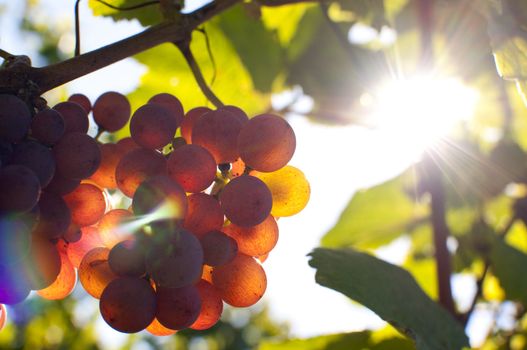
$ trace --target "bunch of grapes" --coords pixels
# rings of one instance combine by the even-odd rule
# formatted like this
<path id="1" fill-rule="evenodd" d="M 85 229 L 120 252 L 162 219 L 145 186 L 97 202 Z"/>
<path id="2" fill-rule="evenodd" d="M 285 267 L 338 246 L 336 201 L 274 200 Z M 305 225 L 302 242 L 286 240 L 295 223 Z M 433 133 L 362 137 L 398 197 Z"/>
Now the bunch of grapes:
<path id="1" fill-rule="evenodd" d="M 156 95 L 133 113 L 126 97 L 116 92 L 106 92 L 92 104 L 86 96 L 77 94 L 51 108 L 41 104 L 28 104 L 14 95 L 0 95 L 0 328 L 5 320 L 5 305 L 21 303 L 33 289 L 43 298 L 55 300 L 67 297 L 76 286 L 77 276 L 87 293 L 100 300 L 100 311 L 104 320 L 113 328 L 124 333 L 134 333 L 146 329 L 154 335 L 169 335 L 186 328 L 202 330 L 212 327 L 220 318 L 224 302 L 235 307 L 247 307 L 256 303 L 265 292 L 267 281 L 261 264 L 278 241 L 277 218 L 296 214 L 304 208 L 309 198 L 309 184 L 300 170 L 287 164 L 294 153 L 296 142 L 293 130 L 283 118 L 270 114 L 261 114 L 250 119 L 240 108 L 227 106 L 212 110 L 206 107 L 193 108 L 185 114 L 180 101 L 172 95 L 164 93 Z M 101 135 L 108 138 L 129 123 L 131 136 L 115 142 L 99 142 Z M 95 139 L 87 135 L 90 113 L 100 129 Z M 120 198 L 120 206 L 114 204 L 116 198 Z"/>

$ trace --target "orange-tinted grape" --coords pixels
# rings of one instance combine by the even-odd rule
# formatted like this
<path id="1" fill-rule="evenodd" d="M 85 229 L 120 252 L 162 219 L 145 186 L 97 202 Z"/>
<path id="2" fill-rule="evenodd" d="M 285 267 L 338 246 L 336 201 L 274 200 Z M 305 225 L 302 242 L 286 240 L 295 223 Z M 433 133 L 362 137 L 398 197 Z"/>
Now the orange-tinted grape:
<path id="1" fill-rule="evenodd" d="M 126 240 L 115 245 L 110 251 L 108 262 L 113 272 L 120 276 L 136 277 L 140 277 L 144 275 L 146 271 L 145 262 L 145 247 L 135 240 Z"/>
<path id="2" fill-rule="evenodd" d="M 181 185 L 185 191 L 195 193 L 203 191 L 210 186 L 214 179 L 216 174 L 216 163 L 212 155 L 204 148 L 200 146 L 191 144 L 181 146 L 173 151 L 170 155 L 167 162 L 169 176 Z"/>
<path id="3" fill-rule="evenodd" d="M 90 184 L 82 183 L 72 192 L 63 197 L 71 211 L 72 222 L 82 227 L 92 225 L 98 222 L 104 214 L 106 210 L 106 199 L 102 191 L 97 186 Z"/>
<path id="4" fill-rule="evenodd" d="M 52 284 L 60 273 L 61 262 L 59 253 L 56 246 L 46 239 L 34 236 L 32 238 L 30 253 L 24 264 L 25 266 L 25 273 L 32 289 L 35 290 L 46 288 Z"/>
<path id="5" fill-rule="evenodd" d="M 31 122 L 31 136 L 40 142 L 47 145 L 53 145 L 63 136 L 65 129 L 65 123 L 61 114 L 53 109 L 46 109 L 36 113 Z"/>
<path id="6" fill-rule="evenodd" d="M 61 102 L 53 107 L 53 109 L 59 112 L 62 116 L 64 120 L 65 125 L 65 129 L 64 134 L 76 132 L 86 134 L 88 130 L 89 124 L 87 113 L 82 106 L 74 102 Z"/>
<path id="7" fill-rule="evenodd" d="M 182 121 L 181 126 L 181 134 L 188 144 L 192 143 L 192 132 L 193 126 L 196 120 L 202 115 L 208 112 L 213 111 L 209 108 L 205 107 L 197 107 L 188 111 Z"/>
<path id="8" fill-rule="evenodd" d="M 52 153 L 46 146 L 34 141 L 29 140 L 16 144 L 14 147 L 10 159 L 10 164 L 17 164 L 25 166 L 32 170 L 39 179 L 41 187 L 44 188 L 51 180 L 55 171 L 55 161 Z"/>
<path id="9" fill-rule="evenodd" d="M 225 265 L 215 267 L 212 272 L 212 278 L 213 284 L 218 290 L 223 300 L 230 305 L 237 307 L 248 307 L 258 302 L 263 295 L 266 289 L 267 283 L 265 272 L 259 263 L 252 257 L 242 254 L 238 254 L 234 260 Z"/>
<path id="10" fill-rule="evenodd" d="M 67 133 L 54 147 L 53 152 L 56 162 L 56 170 L 62 177 L 77 179 L 83 179 L 89 177 L 96 171 L 100 164 L 101 158 L 101 154 L 96 141 L 86 134 L 75 132 Z"/>
<path id="11" fill-rule="evenodd" d="M 59 195 L 63 195 L 67 194 L 71 192 L 76 188 L 77 188 L 81 181 L 80 179 L 73 179 L 64 177 L 58 173 L 56 171 L 51 181 L 45 188 L 46 192 L 55 193 Z"/>
<path id="12" fill-rule="evenodd" d="M 35 234 L 37 234 L 44 238 L 53 239 L 58 238 L 64 234 L 68 228 L 71 222 L 71 213 L 66 203 L 61 196 L 53 193 L 42 192 L 38 203 L 40 211 L 39 221 L 35 230 Z"/>
<path id="13" fill-rule="evenodd" d="M 71 95 L 68 99 L 68 101 L 76 103 L 80 105 L 86 112 L 86 113 L 90 113 L 92 106 L 90 101 L 88 97 L 83 94 L 79 93 L 76 93 Z"/>
<path id="14" fill-rule="evenodd" d="M 0 304 L 4 304 L 11 305 L 20 303 L 27 298 L 31 289 L 25 278 L 23 263 L 16 263 L 18 264 L 4 265 L 0 265 Z"/>
<path id="15" fill-rule="evenodd" d="M 154 150 L 140 149 L 136 149 L 127 153 L 120 161 L 116 169 L 116 179 L 118 188 L 128 197 L 132 197 L 140 183 L 149 178 L 158 175 L 162 175 L 167 173 L 167 169 L 166 160 L 162 154 Z"/>
<path id="16" fill-rule="evenodd" d="M 2 304 L 0 304 L 0 329 L 1 331 L 4 327 L 6 323 L 7 319 L 7 311 L 4 305 Z"/>
<path id="17" fill-rule="evenodd" d="M 240 108 L 236 106 L 230 105 L 225 105 L 225 106 L 218 108 L 226 110 L 234 115 L 239 119 L 242 124 L 245 124 L 249 119 L 246 113 Z"/>
<path id="18" fill-rule="evenodd" d="M 194 283 L 199 280 L 202 274 L 203 256 L 203 251 L 199 240 L 192 234 L 184 230 L 179 230 L 170 237 L 168 242 L 164 242 L 158 243 L 149 248 L 146 255 L 146 265 L 147 271 L 155 282 L 157 286 L 163 286 L 175 288 L 183 287 Z"/>
<path id="19" fill-rule="evenodd" d="M 188 206 L 186 194 L 181 186 L 166 175 L 156 176 L 142 182 L 135 192 L 133 199 L 133 210 L 136 215 L 144 215 L 157 213 L 161 216 L 160 219 L 171 219 L 180 220 L 184 218 L 187 212 Z"/>
<path id="20" fill-rule="evenodd" d="M 133 215 L 130 211 L 123 209 L 114 209 L 109 211 L 103 216 L 99 222 L 98 227 L 100 237 L 105 246 L 109 248 L 114 247 L 118 243 L 130 237 L 133 233 L 126 225 L 132 219 Z"/>
<path id="21" fill-rule="evenodd" d="M 212 275 L 213 267 L 205 264 L 203 266 L 203 270 L 201 279 L 206 281 L 210 283 L 212 283 Z"/>
<path id="22" fill-rule="evenodd" d="M 220 319 L 223 309 L 223 302 L 219 293 L 212 284 L 204 280 L 200 280 L 196 285 L 201 299 L 201 308 L 199 316 L 193 324 L 189 328 L 196 330 L 203 330 L 208 329 L 215 325 Z"/>
<path id="23" fill-rule="evenodd" d="M 0 265 L 7 265 L 17 263 L 26 258 L 30 251 L 31 243 L 31 225 L 27 220 L 26 215 L 0 215 Z"/>
<path id="24" fill-rule="evenodd" d="M 259 263 L 264 263 L 267 259 L 269 257 L 269 253 L 267 253 L 267 254 L 256 257 L 256 259 L 257 259 L 261 262 Z"/>
<path id="25" fill-rule="evenodd" d="M 24 101 L 13 95 L 5 94 L 0 94 L 0 139 L 10 142 L 19 142 L 26 136 L 31 122 L 31 116 L 30 111 Z"/>
<path id="26" fill-rule="evenodd" d="M 73 290 L 76 284 L 77 276 L 75 269 L 65 253 L 59 253 L 61 262 L 60 273 L 52 284 L 46 288 L 37 291 L 37 294 L 45 299 L 52 300 L 58 300 L 66 298 Z"/>
<path id="27" fill-rule="evenodd" d="M 257 257 L 269 253 L 275 246 L 278 240 L 279 231 L 278 226 L 275 220 L 272 216 L 268 216 L 263 222 L 255 226 L 249 227 L 243 227 L 231 224 L 223 228 L 224 232 L 236 240 L 240 252 L 250 256 Z"/>
<path id="28" fill-rule="evenodd" d="M 220 231 L 215 230 L 207 233 L 200 238 L 201 245 L 202 245 L 204 256 L 204 263 L 212 267 L 223 265 L 231 261 L 236 255 L 238 251 L 238 247 L 236 241 L 231 237 Z"/>
<path id="29" fill-rule="evenodd" d="M 257 178 L 249 175 L 245 175 L 233 179 L 226 185 L 220 194 L 219 198 L 226 217 L 233 223 L 237 225 L 246 227 L 250 226 L 254 226 L 264 221 L 270 213 L 272 205 L 272 198 L 271 193 L 263 181 Z"/>
<path id="30" fill-rule="evenodd" d="M 183 226 L 199 237 L 210 231 L 222 229 L 224 219 L 224 214 L 219 202 L 213 197 L 204 193 L 197 193 L 189 196 L 188 199 L 188 211 L 184 221 Z"/>
<path id="31" fill-rule="evenodd" d="M 119 162 L 124 155 L 120 148 L 115 144 L 108 143 L 99 145 L 101 155 L 101 162 L 99 167 L 96 172 L 89 178 L 103 188 L 112 189 L 118 188 L 117 187 L 115 176 L 116 169 Z"/>
<path id="32" fill-rule="evenodd" d="M 172 95 L 167 93 L 161 93 L 152 97 L 147 103 L 152 103 L 159 104 L 168 109 L 171 113 L 176 122 L 176 128 L 180 126 L 182 122 L 184 116 L 184 112 L 183 107 L 179 99 Z"/>
<path id="33" fill-rule="evenodd" d="M 132 150 L 139 148 L 141 147 L 135 143 L 131 137 L 125 137 L 127 138 L 120 139 L 116 144 L 119 149 L 121 154 L 125 154 Z"/>
<path id="34" fill-rule="evenodd" d="M 131 136 L 136 143 L 145 148 L 152 149 L 158 149 L 164 146 L 170 142 L 174 136 L 177 128 L 177 123 L 170 110 L 163 106 L 158 104 L 153 103 L 144 105 L 134 112 L 130 124 L 130 130 Z"/>
<path id="35" fill-rule="evenodd" d="M 108 263 L 109 249 L 100 247 L 91 250 L 85 255 L 80 264 L 78 272 L 80 281 L 86 292 L 95 298 L 99 299 L 104 290 L 109 283 L 118 277 L 111 269 Z"/>
<path id="36" fill-rule="evenodd" d="M 81 229 L 78 225 L 71 223 L 70 224 L 66 230 L 66 231 L 62 236 L 63 240 L 68 243 L 74 243 L 79 241 L 82 237 L 82 231 Z"/>
<path id="37" fill-rule="evenodd" d="M 236 161 L 231 164 L 231 170 L 230 168 L 231 176 L 233 177 L 237 177 L 243 175 L 246 169 L 246 165 L 245 164 L 241 158 L 238 158 Z"/>
<path id="38" fill-rule="evenodd" d="M 199 315 L 201 307 L 201 300 L 198 289 L 194 286 L 187 286 L 180 288 L 175 288 L 157 287 L 156 292 L 156 298 L 157 302 L 156 315 L 157 320 L 164 326 L 170 329 L 176 330 L 180 330 L 188 327 L 194 323 Z"/>
<path id="39" fill-rule="evenodd" d="M 38 178 L 32 170 L 22 165 L 9 165 L 0 169 L 0 211 L 7 211 L 26 212 L 32 209 L 36 204 L 38 200 L 40 191 L 40 183 Z"/>
<path id="40" fill-rule="evenodd" d="M 126 333 L 135 333 L 145 329 L 154 319 L 156 312 L 156 295 L 153 289 L 148 282 L 143 279 L 138 278 L 122 277 L 114 280 L 108 284 L 101 296 L 100 303 L 100 311 L 103 318 L 111 327 L 118 331 Z"/>
<path id="41" fill-rule="evenodd" d="M 268 172 L 275 171 L 285 166 L 291 159 L 296 147 L 296 140 L 294 132 L 290 125 L 284 119 L 274 115 L 268 114 L 264 114 L 255 117 L 245 124 L 238 136 L 238 148 L 242 159 L 250 167 L 259 171 Z"/>
<path id="42" fill-rule="evenodd" d="M 76 242 L 68 244 L 67 250 L 67 254 L 69 259 L 74 267 L 78 268 L 84 256 L 90 251 L 95 248 L 104 246 L 98 231 L 96 227 L 86 226 L 88 227 L 82 227 L 81 230 L 82 234 L 80 240 Z"/>
<path id="43" fill-rule="evenodd" d="M 238 158 L 239 154 L 237 144 L 238 135 L 243 125 L 239 118 L 235 115 L 226 110 L 211 111 L 200 116 L 195 122 L 192 129 L 192 143 L 200 145 L 207 149 L 211 153 L 215 159 L 217 164 L 228 163 L 234 162 Z"/>
<path id="44" fill-rule="evenodd" d="M 251 175 L 257 177 L 263 181 L 271 191 L 273 202 L 271 214 L 276 217 L 285 217 L 294 215 L 304 209 L 308 202 L 310 197 L 310 185 L 302 171 L 295 167 L 289 165 L 279 170 L 271 173 L 251 172 Z"/>
<path id="45" fill-rule="evenodd" d="M 164 326 L 155 318 L 153 322 L 145 329 L 151 334 L 157 336 L 169 336 L 174 334 L 178 332 L 176 330 L 172 330 Z"/>
<path id="46" fill-rule="evenodd" d="M 103 129 L 110 132 L 116 131 L 124 127 L 127 123 L 130 117 L 131 111 L 131 107 L 127 97 L 115 91 L 111 91 L 105 93 L 98 97 L 93 106 L 93 116 L 96 123 Z"/>

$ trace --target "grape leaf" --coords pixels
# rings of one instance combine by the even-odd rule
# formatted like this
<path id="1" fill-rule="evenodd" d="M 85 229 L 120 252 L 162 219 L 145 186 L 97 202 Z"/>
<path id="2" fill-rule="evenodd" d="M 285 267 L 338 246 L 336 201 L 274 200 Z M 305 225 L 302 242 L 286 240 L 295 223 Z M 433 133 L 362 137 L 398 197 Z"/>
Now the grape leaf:
<path id="1" fill-rule="evenodd" d="M 416 348 L 412 342 L 404 338 L 392 336 L 387 338 L 377 339 L 376 338 L 378 332 L 366 331 L 356 332 L 327 335 L 306 339 L 293 339 L 281 342 L 265 342 L 260 345 L 259 350 L 328 350 L 351 349 L 386 350 L 398 349 L 396 350 L 411 350 Z"/>
<path id="2" fill-rule="evenodd" d="M 318 248 L 311 253 L 310 265 L 316 269 L 316 279 L 317 283 L 340 292 L 369 308 L 400 331 L 414 340 L 418 350 L 458 350 L 468 346 L 468 340 L 461 325 L 444 309 L 429 298 L 417 284 L 415 280 L 406 270 L 378 259 L 368 254 L 349 249 L 332 249 Z"/>
<path id="3" fill-rule="evenodd" d="M 163 17 L 158 4 L 155 4 L 134 10 L 121 11 L 107 6 L 102 3 L 95 0 L 89 0 L 89 5 L 95 16 L 101 16 L 110 17 L 116 21 L 137 19 L 143 26 L 149 26 L 162 22 Z M 145 2 L 145 0 L 111 0 L 113 1 L 107 1 L 116 7 L 128 7 L 141 4 Z"/>
<path id="4" fill-rule="evenodd" d="M 427 211 L 425 207 L 414 202 L 405 192 L 405 187 L 412 178 L 412 173 L 408 170 L 400 176 L 374 187 L 358 192 L 354 195 L 341 215 L 337 223 L 322 239 L 322 246 L 329 247 L 358 246 L 368 248 L 375 248 L 387 243 L 407 230 L 409 225 L 425 217 Z"/>

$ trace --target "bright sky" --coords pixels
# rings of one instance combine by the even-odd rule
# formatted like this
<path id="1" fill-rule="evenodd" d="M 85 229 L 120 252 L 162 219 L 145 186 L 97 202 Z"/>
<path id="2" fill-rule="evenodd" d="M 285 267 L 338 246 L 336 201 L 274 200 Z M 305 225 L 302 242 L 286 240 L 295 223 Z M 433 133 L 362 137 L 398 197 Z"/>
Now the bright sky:
<path id="1" fill-rule="evenodd" d="M 294 217 L 279 219 L 280 238 L 277 246 L 264 265 L 268 278 L 268 289 L 263 300 L 270 306 L 271 313 L 276 319 L 290 322 L 294 336 L 303 337 L 382 326 L 383 322 L 371 312 L 353 303 L 340 294 L 319 286 L 314 281 L 314 271 L 308 266 L 306 254 L 318 245 L 320 238 L 333 226 L 355 190 L 378 183 L 401 172 L 419 155 L 421 149 L 414 144 L 406 142 L 409 136 L 389 129 L 373 131 L 358 127 L 334 127 L 311 123 L 303 117 L 293 116 L 289 120 L 297 136 L 297 149 L 291 164 L 303 170 L 311 184 L 312 193 L 310 202 L 304 211 Z M 125 94 L 134 90 L 145 69 L 130 58 L 67 84 L 68 91 L 84 93 L 93 100 L 105 91 L 114 90 Z M 135 22 L 124 22 L 114 23 L 111 19 L 93 18 L 87 6 L 87 1 L 83 1 L 81 7 L 83 51 L 91 50 L 138 32 L 142 28 Z M 20 15 L 22 1 L 0 0 L 0 6 L 5 6 L 9 14 L 3 14 L 0 23 L 0 48 L 16 54 L 27 54 L 35 58 L 35 41 L 30 38 L 22 37 L 13 21 L 6 20 Z M 49 24 L 71 26 L 73 19 L 73 0 L 40 0 L 42 12 L 37 15 Z M 409 243 L 403 239 L 382 250 L 382 257 L 395 262 L 401 262 Z M 109 347 L 123 339 L 122 335 L 99 323 L 98 329 L 103 336 L 100 340 Z M 453 283 L 456 294 L 461 290 L 473 288 L 473 281 L 458 277 Z M 67 51 L 72 50 L 73 36 L 68 34 L 61 41 L 61 46 Z M 80 309 L 90 305 L 95 309 L 97 303 L 87 301 Z"/>

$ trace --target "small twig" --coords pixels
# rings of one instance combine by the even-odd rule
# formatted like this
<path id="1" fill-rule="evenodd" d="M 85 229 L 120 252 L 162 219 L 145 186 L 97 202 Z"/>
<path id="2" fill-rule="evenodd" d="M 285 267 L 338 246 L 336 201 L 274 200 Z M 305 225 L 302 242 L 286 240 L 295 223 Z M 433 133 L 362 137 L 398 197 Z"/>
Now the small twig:
<path id="1" fill-rule="evenodd" d="M 204 27 L 202 28 L 198 28 L 197 30 L 203 34 L 205 39 L 206 48 L 212 65 L 213 72 L 209 86 L 213 86 L 214 83 L 216 78 L 217 72 L 217 68 L 213 53 L 212 52 L 211 46 L 210 42 L 209 37 Z"/>
<path id="2" fill-rule="evenodd" d="M 218 108 L 224 106 L 222 102 L 214 93 L 207 84 L 200 69 L 198 64 L 195 59 L 195 58 L 190 49 L 189 40 L 177 42 L 173 43 L 179 48 L 191 70 L 195 78 L 198 85 L 202 91 L 205 96 Z"/>
<path id="3" fill-rule="evenodd" d="M 11 54 L 8 52 L 2 49 L 0 49 L 0 57 L 6 60 L 9 60 L 15 58 L 13 57 L 17 57 L 15 55 Z"/>
<path id="4" fill-rule="evenodd" d="M 76 0 L 74 9 L 75 15 L 75 44 L 74 55 L 75 57 L 80 55 L 80 23 L 79 8 L 80 0 Z"/>
<path id="5" fill-rule="evenodd" d="M 148 6 L 156 4 L 158 4 L 161 2 L 158 0 L 154 0 L 145 2 L 140 4 L 129 6 L 121 7 L 110 4 L 103 0 L 94 0 L 112 9 L 120 11 L 125 11 L 134 10 Z"/>

